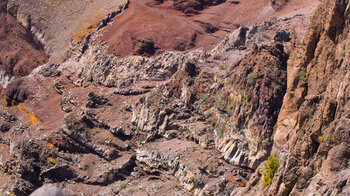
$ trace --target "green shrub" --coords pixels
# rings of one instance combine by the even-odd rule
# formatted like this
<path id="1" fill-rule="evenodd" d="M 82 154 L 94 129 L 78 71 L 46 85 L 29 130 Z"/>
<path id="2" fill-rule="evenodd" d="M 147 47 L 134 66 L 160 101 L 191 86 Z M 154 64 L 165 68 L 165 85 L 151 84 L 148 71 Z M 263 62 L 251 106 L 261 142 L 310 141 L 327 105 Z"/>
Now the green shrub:
<path id="1" fill-rule="evenodd" d="M 299 79 L 302 79 L 306 77 L 306 72 L 307 71 L 304 70 L 300 71 L 299 75 Z"/>
<path id="2" fill-rule="evenodd" d="M 263 140 L 262 143 L 263 146 L 269 146 L 271 143 L 268 138 L 267 138 Z"/>
<path id="3" fill-rule="evenodd" d="M 219 65 L 219 69 L 222 70 L 226 70 L 227 68 L 228 67 L 224 64 L 220 64 L 222 65 Z"/>
<path id="4" fill-rule="evenodd" d="M 226 101 L 225 105 L 225 109 L 228 110 L 230 109 L 231 101 L 230 97 L 228 95 L 225 99 L 225 103 Z"/>
<path id="5" fill-rule="evenodd" d="M 133 195 L 137 190 L 132 188 L 129 188 L 127 191 L 127 192 L 129 195 Z"/>
<path id="6" fill-rule="evenodd" d="M 256 77 L 253 73 L 249 73 L 251 74 L 248 74 L 247 78 L 247 82 L 250 84 L 254 84 L 256 81 Z"/>
<path id="7" fill-rule="evenodd" d="M 275 90 L 279 90 L 280 88 L 280 86 L 279 85 L 275 85 L 274 88 Z"/>
<path id="8" fill-rule="evenodd" d="M 108 173 L 104 173 L 104 174 L 103 178 L 106 183 L 108 180 Z"/>
<path id="9" fill-rule="evenodd" d="M 89 165 L 88 164 L 84 164 L 82 167 L 82 171 L 83 170 L 85 171 L 89 169 Z"/>
<path id="10" fill-rule="evenodd" d="M 240 93 L 241 97 L 245 100 L 247 99 L 247 95 L 245 94 L 244 90 L 241 90 Z"/>
<path id="11" fill-rule="evenodd" d="M 341 57 L 345 57 L 346 56 L 346 52 L 347 51 L 343 50 L 341 52 Z"/>
<path id="12" fill-rule="evenodd" d="M 247 107 L 251 107 L 252 106 L 251 103 L 248 102 L 246 103 Z"/>
<path id="13" fill-rule="evenodd" d="M 213 112 L 210 108 L 209 110 L 208 110 L 204 112 L 204 116 L 207 118 L 211 116 L 212 116 Z"/>
<path id="14" fill-rule="evenodd" d="M 200 107 L 200 109 L 199 109 L 201 114 L 204 114 L 205 110 L 204 112 L 204 108 Z"/>
<path id="15" fill-rule="evenodd" d="M 280 165 L 280 161 L 279 163 L 277 155 L 275 152 L 273 155 L 270 155 L 268 161 L 264 163 L 265 169 L 265 171 L 263 175 L 263 186 L 265 186 L 269 185 L 272 181 L 272 180 Z"/>
<path id="16" fill-rule="evenodd" d="M 209 95 L 205 94 L 204 93 L 201 97 L 201 100 L 205 102 L 205 100 L 206 102 L 209 97 Z"/>
<path id="17" fill-rule="evenodd" d="M 197 178 L 193 176 L 191 176 L 189 182 L 190 183 L 194 183 L 198 182 Z"/>
<path id="18" fill-rule="evenodd" d="M 219 105 L 221 103 L 222 95 L 221 93 L 217 93 L 214 97 L 214 105 Z"/>
<path id="19" fill-rule="evenodd" d="M 221 128 L 220 131 L 218 133 L 219 138 L 223 138 L 224 132 L 223 128 L 222 130 Z"/>
<path id="20" fill-rule="evenodd" d="M 127 187 L 127 183 L 126 182 L 122 182 L 119 187 L 120 192 L 121 191 Z"/>
<path id="21" fill-rule="evenodd" d="M 218 120 L 214 119 L 211 124 L 213 127 L 216 127 L 217 121 Z"/>

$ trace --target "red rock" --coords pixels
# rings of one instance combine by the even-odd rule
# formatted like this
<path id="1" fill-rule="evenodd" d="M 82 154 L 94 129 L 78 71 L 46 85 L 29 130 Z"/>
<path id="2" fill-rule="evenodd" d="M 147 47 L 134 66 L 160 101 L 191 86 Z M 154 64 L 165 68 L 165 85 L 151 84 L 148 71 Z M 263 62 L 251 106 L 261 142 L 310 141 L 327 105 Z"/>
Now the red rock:
<path id="1" fill-rule="evenodd" d="M 48 55 L 45 53 L 43 45 L 36 40 L 29 32 L 24 29 L 14 17 L 6 13 L 1 11 L 0 14 L 0 64 L 5 72 L 10 75 L 15 76 L 24 76 L 29 74 L 32 70 L 38 66 L 47 62 L 48 60 Z"/>

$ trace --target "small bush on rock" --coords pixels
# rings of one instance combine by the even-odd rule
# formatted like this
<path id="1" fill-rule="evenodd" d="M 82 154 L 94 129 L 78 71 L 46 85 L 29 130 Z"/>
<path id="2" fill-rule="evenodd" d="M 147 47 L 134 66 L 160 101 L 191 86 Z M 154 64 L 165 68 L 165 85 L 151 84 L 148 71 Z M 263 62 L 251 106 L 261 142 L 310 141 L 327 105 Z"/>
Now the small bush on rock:
<path id="1" fill-rule="evenodd" d="M 189 182 L 190 183 L 197 183 L 198 181 L 198 179 L 196 177 L 192 176 L 191 175 Z"/>
<path id="2" fill-rule="evenodd" d="M 280 165 L 280 161 L 279 163 L 277 155 L 275 152 L 273 155 L 270 155 L 268 161 L 264 163 L 265 167 L 265 171 L 263 175 L 263 186 L 267 186 L 267 185 L 271 184 L 272 180 Z"/>
<path id="3" fill-rule="evenodd" d="M 89 169 L 89 165 L 88 164 L 84 164 L 82 167 L 82 170 L 87 171 Z"/>
<path id="4" fill-rule="evenodd" d="M 222 65 L 219 65 L 219 69 L 222 70 L 226 70 L 227 68 L 228 67 L 224 64 L 220 64 Z"/>
<path id="5" fill-rule="evenodd" d="M 203 102 L 207 101 L 207 100 L 209 97 L 209 95 L 205 94 L 204 93 L 201 97 L 201 99 Z"/>
<path id="6" fill-rule="evenodd" d="M 119 187 L 120 192 L 121 191 L 126 188 L 127 184 L 126 182 L 122 182 Z"/>
<path id="7" fill-rule="evenodd" d="M 343 50 L 341 52 L 341 57 L 345 57 L 346 56 L 346 52 L 347 51 Z"/>
<path id="8" fill-rule="evenodd" d="M 268 138 L 267 138 L 263 140 L 262 143 L 263 146 L 267 146 L 271 145 L 271 143 Z"/>
<path id="9" fill-rule="evenodd" d="M 299 79 L 302 79 L 306 77 L 306 71 L 302 70 L 299 74 Z"/>
<path id="10" fill-rule="evenodd" d="M 251 74 L 248 74 L 247 78 L 247 82 L 250 84 L 254 84 L 256 81 L 256 77 L 253 73 L 249 73 Z"/>
<path id="11" fill-rule="evenodd" d="M 210 109 L 204 112 L 204 116 L 207 118 L 213 115 L 213 111 Z"/>
<path id="12" fill-rule="evenodd" d="M 105 173 L 103 177 L 103 178 L 106 183 L 109 179 L 108 178 L 108 173 Z"/>

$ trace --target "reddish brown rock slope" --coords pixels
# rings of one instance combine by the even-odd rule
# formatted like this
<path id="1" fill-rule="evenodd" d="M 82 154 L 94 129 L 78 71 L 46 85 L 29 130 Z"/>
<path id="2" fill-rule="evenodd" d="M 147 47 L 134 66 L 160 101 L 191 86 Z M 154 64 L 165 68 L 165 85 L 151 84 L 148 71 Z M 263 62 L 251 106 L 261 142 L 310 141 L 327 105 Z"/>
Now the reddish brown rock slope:
<path id="1" fill-rule="evenodd" d="M 24 76 L 29 74 L 32 70 L 38 66 L 47 62 L 48 57 L 44 50 L 43 46 L 29 33 L 23 28 L 15 18 L 5 12 L 0 10 L 0 61 L 1 69 L 5 71 L 8 74 L 14 76 Z"/>
<path id="2" fill-rule="evenodd" d="M 136 0 L 130 2 L 129 8 L 120 16 L 116 17 L 111 26 L 106 27 L 103 32 L 101 39 L 109 45 L 109 53 L 122 57 L 130 55 L 138 55 L 149 56 L 161 54 L 165 51 L 187 51 L 193 49 L 200 49 L 207 50 L 211 49 L 223 39 L 225 35 L 231 32 L 239 26 L 260 22 L 270 17 L 283 15 L 307 6 L 315 2 L 312 0 L 304 1 L 296 0 L 285 2 L 272 2 L 268 0 L 256 1 L 223 1 L 219 0 L 215 1 L 201 1 L 195 0 L 189 1 L 173 0 L 175 1 L 153 0 Z"/>

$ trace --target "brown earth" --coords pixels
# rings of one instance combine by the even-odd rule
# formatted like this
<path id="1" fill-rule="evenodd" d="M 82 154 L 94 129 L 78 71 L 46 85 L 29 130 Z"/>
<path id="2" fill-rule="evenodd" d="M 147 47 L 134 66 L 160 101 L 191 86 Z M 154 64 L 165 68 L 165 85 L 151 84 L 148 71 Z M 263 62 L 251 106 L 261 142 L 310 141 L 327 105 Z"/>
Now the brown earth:
<path id="1" fill-rule="evenodd" d="M 112 26 L 108 26 L 103 30 L 101 39 L 108 42 L 107 43 L 111 46 L 109 51 L 117 56 L 124 57 L 130 55 L 141 55 L 150 56 L 159 54 L 167 50 L 177 50 L 182 51 L 195 48 L 197 40 L 203 40 L 205 37 L 207 45 L 215 43 L 218 38 L 211 36 L 206 33 L 197 25 L 192 22 L 193 26 L 182 21 L 183 19 L 179 17 L 179 18 L 165 16 L 161 13 L 153 11 L 144 6 L 143 2 L 136 0 L 138 1 L 131 1 L 128 9 L 121 15 L 114 19 Z M 172 32 L 170 36 L 169 32 Z M 174 37 L 171 40 L 170 37 Z"/>
<path id="2" fill-rule="evenodd" d="M 30 74 L 31 71 L 38 66 L 44 64 L 48 61 L 48 55 L 45 53 L 43 45 L 35 39 L 35 37 L 25 30 L 15 18 L 4 11 L 0 11 L 0 61 L 1 69 L 11 76 L 24 76 Z"/>
<path id="3" fill-rule="evenodd" d="M 117 56 L 124 57 L 130 55 L 138 55 L 149 56 L 161 54 L 165 51 L 186 51 L 196 49 L 201 49 L 206 51 L 213 48 L 217 44 L 229 33 L 238 27 L 262 21 L 270 17 L 278 17 L 308 6 L 316 2 L 312 0 L 304 1 L 297 0 L 281 3 L 276 2 L 272 4 L 269 0 L 257 1 L 216 1 L 212 2 L 206 1 L 166 1 L 144 0 L 136 0 L 130 2 L 129 8 L 121 15 L 116 17 L 113 21 L 111 25 L 107 26 L 102 32 L 101 40 L 106 41 L 109 46 L 109 53 Z M 275 4 L 279 5 L 274 11 Z"/>

